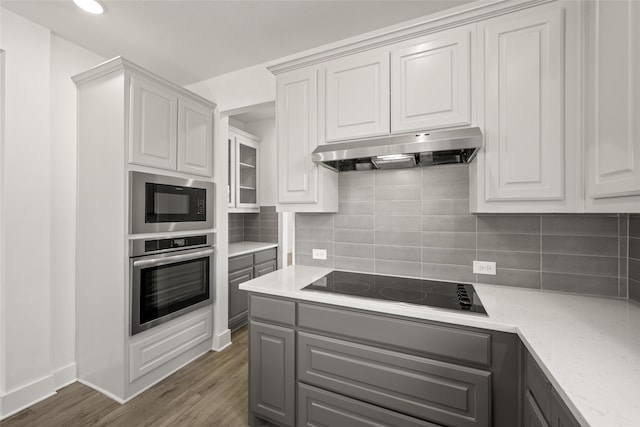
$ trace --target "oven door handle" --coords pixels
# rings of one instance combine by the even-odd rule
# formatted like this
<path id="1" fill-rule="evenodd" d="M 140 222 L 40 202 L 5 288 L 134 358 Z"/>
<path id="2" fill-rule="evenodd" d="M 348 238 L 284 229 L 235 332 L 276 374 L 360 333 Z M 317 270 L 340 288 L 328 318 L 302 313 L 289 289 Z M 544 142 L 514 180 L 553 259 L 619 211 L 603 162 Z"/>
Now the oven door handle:
<path id="1" fill-rule="evenodd" d="M 133 266 L 136 267 L 159 266 L 197 258 L 214 254 L 214 249 L 207 249 L 199 252 L 179 255 L 174 255 L 160 258 L 156 258 L 145 260 L 136 260 L 133 262 Z"/>

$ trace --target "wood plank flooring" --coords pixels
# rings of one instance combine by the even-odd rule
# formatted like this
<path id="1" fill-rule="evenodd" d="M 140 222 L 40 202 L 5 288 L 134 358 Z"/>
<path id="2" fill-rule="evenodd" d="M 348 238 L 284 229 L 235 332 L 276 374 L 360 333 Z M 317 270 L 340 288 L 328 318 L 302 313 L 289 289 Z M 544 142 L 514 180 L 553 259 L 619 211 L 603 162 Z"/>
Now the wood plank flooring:
<path id="1" fill-rule="evenodd" d="M 96 391 L 77 382 L 59 390 L 57 394 L 1 422 L 0 427 L 117 426 L 127 427 L 162 426 L 215 426 L 226 427 L 247 426 L 247 388 L 248 374 L 247 327 L 245 326 L 232 334 L 232 345 L 221 352 L 209 352 L 125 404 L 121 405 Z"/>

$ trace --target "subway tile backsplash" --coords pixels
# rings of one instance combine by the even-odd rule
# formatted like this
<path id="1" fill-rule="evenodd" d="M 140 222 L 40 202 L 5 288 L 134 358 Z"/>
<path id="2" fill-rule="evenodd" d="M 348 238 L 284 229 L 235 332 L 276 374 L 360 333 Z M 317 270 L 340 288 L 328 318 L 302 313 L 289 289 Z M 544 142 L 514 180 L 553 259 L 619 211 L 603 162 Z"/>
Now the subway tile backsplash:
<path id="1" fill-rule="evenodd" d="M 296 254 L 298 264 L 320 266 L 353 271 L 445 280 L 472 282 L 609 296 L 630 297 L 640 301 L 640 215 L 609 215 L 469 214 L 469 174 L 466 164 L 390 171 L 342 172 L 339 176 L 339 214 L 296 214 Z M 477 275 L 472 272 L 472 260 L 493 261 L 497 262 L 497 276 Z M 327 250 L 327 260 L 314 260 L 311 255 L 314 248 Z"/>

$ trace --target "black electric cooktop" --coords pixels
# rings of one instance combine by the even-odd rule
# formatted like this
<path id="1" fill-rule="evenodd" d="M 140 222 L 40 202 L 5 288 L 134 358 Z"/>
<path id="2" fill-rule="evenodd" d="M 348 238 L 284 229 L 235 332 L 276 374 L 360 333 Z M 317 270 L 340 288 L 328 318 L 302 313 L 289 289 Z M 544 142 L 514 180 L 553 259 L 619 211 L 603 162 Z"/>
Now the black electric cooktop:
<path id="1" fill-rule="evenodd" d="M 487 314 L 476 292 L 471 284 L 460 284 L 456 283 L 388 276 L 338 271 L 334 271 L 302 289 L 361 297 L 400 302 L 474 313 Z"/>

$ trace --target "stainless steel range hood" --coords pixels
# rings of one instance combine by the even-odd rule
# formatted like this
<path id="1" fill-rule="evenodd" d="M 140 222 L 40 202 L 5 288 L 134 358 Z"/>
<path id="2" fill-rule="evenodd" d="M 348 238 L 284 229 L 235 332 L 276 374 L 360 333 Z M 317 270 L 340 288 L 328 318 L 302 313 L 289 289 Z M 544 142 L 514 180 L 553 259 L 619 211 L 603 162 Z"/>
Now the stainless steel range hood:
<path id="1" fill-rule="evenodd" d="M 482 146 L 482 133 L 478 127 L 453 130 L 433 131 L 426 133 L 417 133 L 346 142 L 330 143 L 317 147 L 312 154 L 312 160 L 317 163 L 336 171 L 369 170 L 374 169 L 394 169 L 455 163 L 467 163 L 474 159 L 477 152 Z"/>

